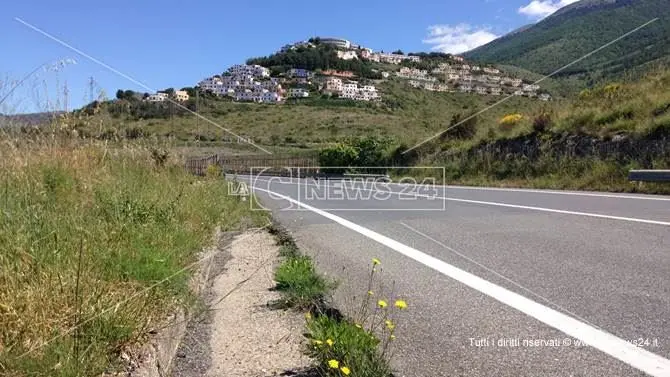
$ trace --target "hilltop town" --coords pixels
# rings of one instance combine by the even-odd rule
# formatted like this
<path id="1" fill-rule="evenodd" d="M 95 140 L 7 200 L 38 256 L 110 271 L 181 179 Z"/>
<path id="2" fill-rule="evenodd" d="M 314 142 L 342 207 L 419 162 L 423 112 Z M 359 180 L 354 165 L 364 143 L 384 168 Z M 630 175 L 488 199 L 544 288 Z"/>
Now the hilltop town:
<path id="1" fill-rule="evenodd" d="M 333 99 L 373 102 L 383 101 L 383 94 L 378 85 L 389 80 L 402 80 L 410 87 L 426 91 L 456 93 L 471 93 L 484 96 L 501 96 L 506 95 L 523 96 L 549 102 L 552 96 L 537 85 L 506 73 L 497 68 L 469 63 L 462 57 L 448 54 L 426 53 L 405 54 L 400 51 L 390 53 L 378 52 L 345 39 L 317 37 L 284 46 L 272 56 L 265 58 L 267 64 L 248 64 L 262 59 L 252 59 L 246 64 L 237 64 L 227 69 L 224 73 L 205 78 L 196 85 L 196 89 L 221 97 L 226 97 L 238 102 L 277 103 L 316 96 Z M 358 73 L 351 70 L 320 67 L 311 70 L 297 64 L 282 65 L 281 69 L 271 66 L 272 62 L 279 61 L 288 54 L 299 55 L 318 51 L 329 61 L 344 65 L 355 62 L 367 69 Z M 187 101 L 190 97 L 188 90 L 178 90 L 171 93 L 159 92 L 152 95 L 145 95 L 144 100 L 148 102 L 162 102 L 171 98 L 177 101 Z"/>

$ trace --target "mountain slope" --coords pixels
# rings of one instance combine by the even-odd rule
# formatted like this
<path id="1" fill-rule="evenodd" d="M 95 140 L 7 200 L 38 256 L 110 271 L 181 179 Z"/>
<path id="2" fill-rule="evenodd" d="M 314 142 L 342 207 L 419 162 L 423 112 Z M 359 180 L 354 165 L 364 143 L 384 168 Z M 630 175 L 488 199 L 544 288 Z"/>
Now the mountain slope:
<path id="1" fill-rule="evenodd" d="M 558 76 L 580 76 L 584 79 L 596 79 L 615 76 L 627 70 L 670 55 L 670 5 L 667 0 L 583 0 L 566 7 L 529 28 L 520 32 L 509 34 L 463 55 L 468 58 L 489 63 L 512 65 L 543 74 L 549 74 L 653 19 L 658 18 L 656 22 L 619 41 L 561 72 Z"/>

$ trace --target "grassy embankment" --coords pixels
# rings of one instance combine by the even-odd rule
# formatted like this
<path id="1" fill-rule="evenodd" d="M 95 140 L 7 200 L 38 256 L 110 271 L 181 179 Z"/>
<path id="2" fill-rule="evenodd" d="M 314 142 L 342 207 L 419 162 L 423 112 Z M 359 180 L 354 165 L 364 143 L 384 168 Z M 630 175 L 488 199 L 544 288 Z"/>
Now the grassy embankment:
<path id="1" fill-rule="evenodd" d="M 481 185 L 660 193 L 670 193 L 670 186 L 661 184 L 636 184 L 628 181 L 628 170 L 637 168 L 664 169 L 670 168 L 670 151 L 665 141 L 670 137 L 670 92 L 666 91 L 670 84 L 670 70 L 657 70 L 648 74 L 641 80 L 627 83 L 606 85 L 592 90 L 583 91 L 578 98 L 568 102 L 552 103 L 539 111 L 521 108 L 513 112 L 522 115 L 521 120 L 514 122 L 499 122 L 489 125 L 486 138 L 475 138 L 467 140 L 444 138 L 429 150 L 424 150 L 419 160 L 420 165 L 446 166 L 448 182 Z M 586 145 L 587 153 L 575 155 L 570 142 L 581 142 Z M 605 146 L 610 149 L 608 153 L 589 152 L 589 144 Z M 538 144 L 536 151 L 524 151 L 519 144 Z"/>
<path id="2" fill-rule="evenodd" d="M 93 376 L 118 368 L 119 353 L 144 341 L 151 332 L 163 326 L 167 314 L 180 306 L 190 307 L 197 302 L 188 289 L 190 270 L 180 271 L 195 262 L 201 249 L 210 243 L 215 227 L 220 226 L 223 231 L 259 225 L 266 221 L 259 212 L 252 213 L 248 204 L 227 195 L 227 186 L 222 179 L 197 178 L 186 173 L 178 161 L 136 145 L 108 148 L 101 143 L 26 139 L 10 139 L 3 137 L 0 144 L 2 171 L 0 178 L 0 363 L 0 376 Z"/>

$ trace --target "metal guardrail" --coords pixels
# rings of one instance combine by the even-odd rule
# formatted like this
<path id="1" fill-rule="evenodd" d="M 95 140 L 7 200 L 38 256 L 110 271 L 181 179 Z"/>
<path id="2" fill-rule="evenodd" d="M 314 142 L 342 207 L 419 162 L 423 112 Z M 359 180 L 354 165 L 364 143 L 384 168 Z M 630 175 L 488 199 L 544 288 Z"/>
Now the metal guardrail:
<path id="1" fill-rule="evenodd" d="M 629 181 L 644 182 L 670 182 L 670 170 L 630 170 L 629 173 Z"/>

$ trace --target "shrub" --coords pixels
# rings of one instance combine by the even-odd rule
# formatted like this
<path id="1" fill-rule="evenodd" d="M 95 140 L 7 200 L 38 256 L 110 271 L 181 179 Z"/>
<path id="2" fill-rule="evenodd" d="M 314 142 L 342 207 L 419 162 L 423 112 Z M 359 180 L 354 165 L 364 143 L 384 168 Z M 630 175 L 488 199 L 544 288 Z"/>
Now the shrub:
<path id="1" fill-rule="evenodd" d="M 461 113 L 457 113 L 452 116 L 449 126 L 449 130 L 443 134 L 441 138 L 450 137 L 463 140 L 464 139 L 470 139 L 474 137 L 476 133 L 477 129 L 478 117 L 476 116 L 472 117 L 472 116 L 463 117 Z M 462 119 L 467 119 L 466 121 L 462 122 Z"/>
<path id="2" fill-rule="evenodd" d="M 163 167 L 169 156 L 169 152 L 167 150 L 161 149 L 152 149 L 151 154 L 151 156 L 156 166 L 161 167 Z"/>
<path id="3" fill-rule="evenodd" d="M 211 164 L 207 166 L 206 173 L 206 177 L 212 179 L 216 179 L 221 177 L 223 173 L 223 169 L 217 164 Z"/>
<path id="4" fill-rule="evenodd" d="M 359 151 L 352 146 L 344 143 L 340 143 L 334 146 L 326 148 L 320 151 L 318 157 L 320 166 L 325 167 L 338 168 L 336 169 L 328 169 L 328 172 L 339 173 L 346 171 L 346 167 L 354 165 L 358 158 Z"/>
<path id="5" fill-rule="evenodd" d="M 505 116 L 500 120 L 499 125 L 500 123 L 500 128 L 504 130 L 509 130 L 515 127 L 523 118 L 524 117 L 520 114 L 510 114 Z"/>
<path id="6" fill-rule="evenodd" d="M 547 131 L 552 125 L 552 121 L 551 114 L 546 111 L 543 111 L 535 117 L 532 126 L 534 131 L 538 133 L 543 133 Z"/>

